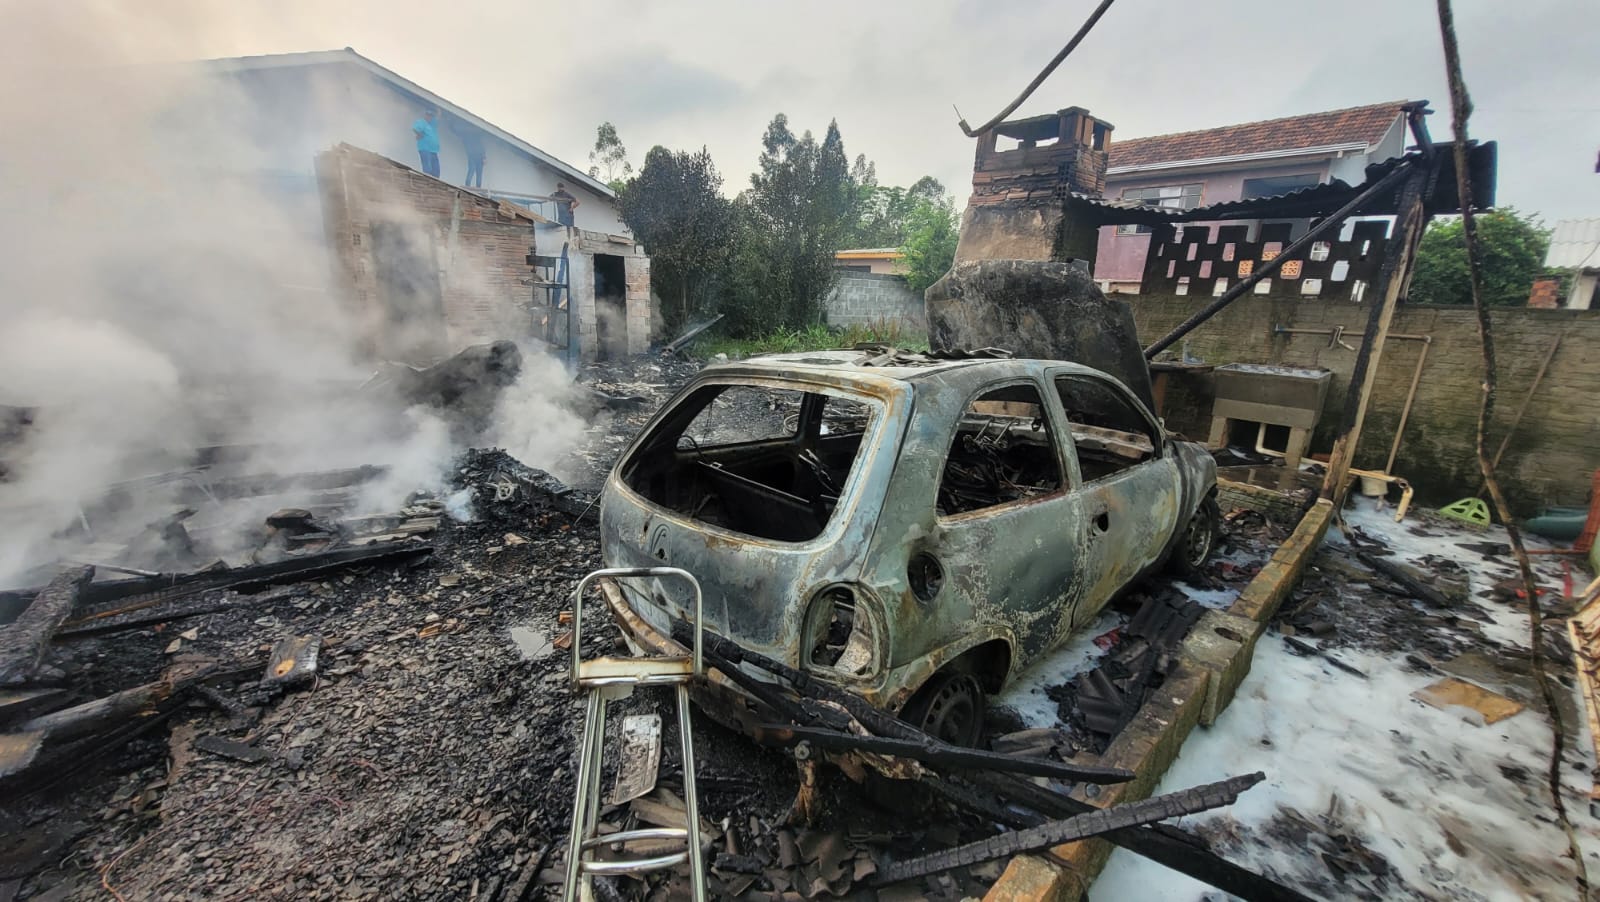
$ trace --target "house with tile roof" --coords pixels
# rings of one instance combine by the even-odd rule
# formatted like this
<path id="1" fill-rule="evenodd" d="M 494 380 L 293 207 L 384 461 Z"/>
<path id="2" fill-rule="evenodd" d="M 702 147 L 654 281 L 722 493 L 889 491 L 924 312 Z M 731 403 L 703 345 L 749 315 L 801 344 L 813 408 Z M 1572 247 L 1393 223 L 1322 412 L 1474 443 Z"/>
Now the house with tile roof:
<path id="1" fill-rule="evenodd" d="M 1406 147 L 1405 100 L 1195 131 L 1110 142 L 1105 173 L 1105 199 L 1173 209 L 1186 209 L 1230 201 L 1278 195 L 1336 180 L 1359 185 L 1367 165 L 1401 155 Z M 1098 237 L 1095 277 L 1104 291 L 1138 293 L 1149 244 L 1149 227 L 1132 225 L 1103 226 Z"/>

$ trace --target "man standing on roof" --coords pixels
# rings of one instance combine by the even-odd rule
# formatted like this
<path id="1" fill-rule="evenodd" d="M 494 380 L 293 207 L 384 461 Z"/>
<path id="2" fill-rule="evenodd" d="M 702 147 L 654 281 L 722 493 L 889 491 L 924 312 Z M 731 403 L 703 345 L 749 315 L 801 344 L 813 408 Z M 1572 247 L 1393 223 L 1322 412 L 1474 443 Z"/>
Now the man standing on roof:
<path id="1" fill-rule="evenodd" d="M 556 191 L 549 196 L 557 204 L 557 216 L 559 224 L 569 227 L 574 226 L 574 211 L 580 203 L 573 195 L 567 192 L 563 183 L 557 182 Z"/>
<path id="2" fill-rule="evenodd" d="M 450 129 L 461 139 L 467 158 L 467 170 L 463 186 L 482 188 L 483 169 L 486 156 L 486 149 L 483 132 L 477 128 L 453 116 Z"/>
<path id="3" fill-rule="evenodd" d="M 424 110 L 423 116 L 415 121 L 412 127 L 423 172 L 436 178 L 440 176 L 439 157 L 440 143 L 436 126 L 437 112 L 434 108 L 430 107 Z"/>

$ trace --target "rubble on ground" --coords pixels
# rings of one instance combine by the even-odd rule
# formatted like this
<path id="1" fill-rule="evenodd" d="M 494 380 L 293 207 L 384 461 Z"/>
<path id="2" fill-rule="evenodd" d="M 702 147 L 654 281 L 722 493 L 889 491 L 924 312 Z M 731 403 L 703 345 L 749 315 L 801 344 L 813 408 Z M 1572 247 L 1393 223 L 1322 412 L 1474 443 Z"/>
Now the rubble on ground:
<path id="1" fill-rule="evenodd" d="M 375 475 L 364 471 L 233 478 L 208 485 L 213 496 L 248 501 L 287 482 L 329 497 L 259 511 L 250 552 L 213 567 L 206 536 L 181 509 L 150 527 L 150 540 L 174 566 L 157 576 L 104 568 L 86 585 L 69 568 L 52 586 L 77 596 L 59 623 L 50 604 L 34 615 L 54 641 L 0 654 L 0 674 L 23 673 L 0 697 L 0 759 L 21 763 L 0 781 L 12 801 L 0 813 L 0 890 L 26 898 L 116 893 L 125 898 L 557 898 L 562 873 L 582 698 L 569 687 L 571 587 L 600 562 L 593 502 L 609 466 L 658 404 L 698 366 L 660 358 L 585 368 L 597 399 L 587 446 L 557 467 L 565 482 L 496 448 L 463 453 L 436 495 L 418 494 L 387 515 L 345 518 L 337 501 Z M 958 899 L 982 895 L 998 877 L 1006 854 L 1075 834 L 1062 769 L 1079 768 L 1079 789 L 1141 694 L 1161 686 L 1164 646 L 1180 639 L 1195 608 L 1226 608 L 1293 526 L 1243 508 L 1225 512 L 1223 545 L 1203 576 L 1137 591 L 1006 694 L 992 712 L 983 768 L 966 771 L 943 749 L 863 711 L 828 716 L 820 698 L 791 698 L 790 716 L 773 719 L 769 749 L 694 714 L 697 775 L 712 897 Z M 1296 667 L 1386 690 L 1398 669 L 1434 693 L 1404 703 L 1453 718 L 1482 706 L 1480 730 L 1515 728 L 1531 700 L 1515 685 L 1489 684 L 1465 662 L 1486 659 L 1526 671 L 1525 639 L 1509 629 L 1525 601 L 1509 581 L 1510 561 L 1498 544 L 1458 541 L 1458 530 L 1415 513 L 1400 529 L 1432 551 L 1400 547 L 1368 518 L 1325 545 L 1263 642 L 1276 679 L 1298 679 Z M 1193 810 L 1244 789 L 1224 780 L 1261 765 L 1272 778 L 1242 797 L 1238 812 L 1186 818 L 1183 827 L 1121 827 L 1144 855 L 1196 838 L 1263 875 L 1316 894 L 1414 892 L 1419 884 L 1407 858 L 1362 828 L 1359 803 L 1278 804 L 1283 780 L 1258 750 L 1169 774 L 1166 792 L 1204 784 L 1207 792 L 1163 801 Z M 603 790 L 610 795 L 623 762 L 622 724 L 630 713 L 663 720 L 650 778 L 600 809 L 607 831 L 670 821 L 682 807 L 682 767 L 669 695 L 644 691 L 614 705 Z M 682 891 L 681 872 L 599 882 L 600 898 L 667 899 Z M 28 610 L 50 587 L 0 593 L 0 612 Z M 884 784 L 871 762 L 916 766 L 924 779 Z M 585 631 L 584 656 L 618 652 L 612 629 Z M 1085 706 L 1084 687 L 1109 681 L 1121 707 Z M 1536 766 L 1500 770 L 1522 793 L 1537 794 Z M 1555 620 L 1546 649 L 1566 660 L 1565 634 Z M 1273 849 L 1311 850 L 1287 869 Z M 843 767 L 797 767 L 801 760 L 833 759 Z M 1542 603 L 1557 617 L 1565 604 L 1555 592 Z M 1010 766 L 1058 775 L 1007 775 Z M 607 622 L 593 600 L 584 616 Z"/>

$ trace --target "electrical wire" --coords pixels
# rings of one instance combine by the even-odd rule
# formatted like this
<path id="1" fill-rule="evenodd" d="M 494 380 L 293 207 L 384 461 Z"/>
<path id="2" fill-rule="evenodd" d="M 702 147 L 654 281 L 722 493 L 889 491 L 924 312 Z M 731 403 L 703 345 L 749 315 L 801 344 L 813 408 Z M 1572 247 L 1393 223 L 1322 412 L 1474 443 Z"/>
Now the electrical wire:
<path id="1" fill-rule="evenodd" d="M 1043 69 L 1014 100 L 985 124 L 976 129 L 970 128 L 964 117 L 960 120 L 959 125 L 967 137 L 976 137 L 991 130 L 1024 103 L 1080 43 L 1112 4 L 1114 0 L 1103 0 L 1100 4 L 1063 48 Z"/>
<path id="2" fill-rule="evenodd" d="M 1484 373 L 1482 395 L 1476 431 L 1476 452 L 1487 490 L 1506 531 L 1520 572 L 1527 603 L 1530 632 L 1530 663 L 1553 733 L 1547 772 L 1548 788 L 1556 817 L 1567 838 L 1579 900 L 1589 899 L 1587 868 L 1563 798 L 1561 778 L 1565 745 L 1563 715 L 1545 667 L 1543 617 L 1530 559 L 1495 473 L 1495 462 L 1488 456 L 1486 435 L 1493 413 L 1498 380 L 1491 320 L 1483 299 L 1482 254 L 1478 244 L 1468 160 L 1468 120 L 1473 110 L 1463 77 L 1450 0 L 1436 0 L 1452 107 L 1453 147 L 1457 193 L 1462 216 L 1464 244 L 1467 254 L 1471 295 L 1477 318 Z"/>

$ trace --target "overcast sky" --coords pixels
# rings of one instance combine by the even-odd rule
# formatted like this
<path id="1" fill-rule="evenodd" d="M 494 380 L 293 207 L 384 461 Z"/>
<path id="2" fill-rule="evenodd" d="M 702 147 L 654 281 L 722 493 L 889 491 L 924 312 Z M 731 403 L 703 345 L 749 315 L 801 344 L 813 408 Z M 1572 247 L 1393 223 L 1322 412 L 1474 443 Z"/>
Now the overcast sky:
<path id="1" fill-rule="evenodd" d="M 458 0 L 454 3 L 294 0 L 176 0 L 187 10 L 171 22 L 182 33 L 158 52 L 218 56 L 350 47 L 574 164 L 586 167 L 597 123 L 614 122 L 636 166 L 654 143 L 681 150 L 708 146 L 732 194 L 747 185 L 765 125 L 776 111 L 788 114 L 792 128 L 820 131 L 837 118 L 850 156 L 863 153 L 876 162 L 880 183 L 903 184 L 932 173 L 963 202 L 969 190 L 973 143 L 959 132 L 952 104 L 976 125 L 1008 102 L 1065 41 L 1094 6 L 1093 0 L 914 0 L 831 2 L 592 0 Z M 1450 132 L 1437 23 L 1432 0 L 1338 0 L 1334 2 L 1119 0 L 1078 50 L 1017 114 L 1031 115 L 1079 104 L 1115 125 L 1114 140 L 1398 99 L 1429 99 L 1440 113 L 1429 121 L 1436 137 Z M 1600 4 L 1594 0 L 1456 0 L 1466 77 L 1477 107 L 1471 134 L 1501 142 L 1499 202 L 1554 219 L 1600 216 Z"/>

